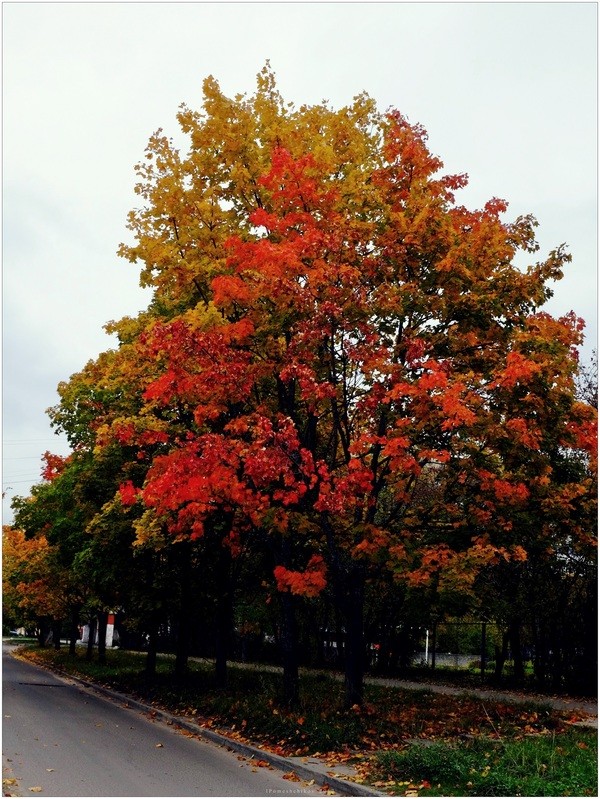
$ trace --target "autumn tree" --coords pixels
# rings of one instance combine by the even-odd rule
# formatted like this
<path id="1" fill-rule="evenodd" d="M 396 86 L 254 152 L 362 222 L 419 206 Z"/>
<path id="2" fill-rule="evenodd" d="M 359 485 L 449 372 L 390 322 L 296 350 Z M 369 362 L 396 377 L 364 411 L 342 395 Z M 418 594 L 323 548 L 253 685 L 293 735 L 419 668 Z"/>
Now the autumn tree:
<path id="1" fill-rule="evenodd" d="M 428 151 L 426 132 L 395 111 L 382 114 L 365 94 L 338 112 L 322 105 L 297 109 L 283 102 L 269 68 L 264 68 L 253 97 L 225 98 L 213 78 L 205 80 L 203 111 L 182 108 L 178 118 L 191 150 L 183 156 L 160 131 L 150 139 L 136 189 L 143 204 L 128 217 L 135 244 L 121 246 L 121 254 L 142 266 L 141 282 L 155 290 L 149 312 L 137 322 L 124 320 L 111 326 L 117 333 L 137 328 L 127 343 L 130 368 L 140 377 L 137 406 L 97 431 L 102 440 L 159 445 L 143 481 L 127 483 L 122 496 L 147 508 L 136 526 L 140 537 L 160 527 L 176 538 L 199 540 L 218 527 L 218 545 L 233 554 L 256 537 L 267 536 L 275 553 L 273 577 L 292 631 L 294 597 L 317 595 L 329 582 L 345 621 L 347 704 L 361 703 L 364 660 L 363 607 L 366 576 L 383 563 L 401 582 L 432 585 L 436 591 L 471 585 L 481 567 L 527 558 L 522 534 L 549 492 L 561 499 L 545 437 L 551 424 L 556 448 L 588 448 L 593 416 L 574 396 L 575 349 L 583 335 L 576 319 L 553 320 L 540 311 L 570 257 L 562 246 L 537 262 L 534 217 L 503 221 L 507 203 L 493 198 L 481 210 L 469 211 L 454 200 L 467 177 L 439 175 L 443 163 Z M 286 659 L 290 698 L 294 696 L 293 634 Z M 526 252 L 533 261 L 525 270 L 514 265 L 517 253 Z"/>
<path id="2" fill-rule="evenodd" d="M 3 527 L 3 614 L 17 626 L 34 627 L 38 630 L 38 641 L 44 647 L 52 632 L 55 647 L 60 646 L 60 621 L 68 615 L 73 598 L 74 588 L 71 574 L 62 564 L 56 547 L 51 546 L 42 532 L 30 537 L 21 529 L 8 525 Z"/>
<path id="3" fill-rule="evenodd" d="M 431 605 L 453 594 L 475 599 L 479 572 L 498 568 L 520 574 L 531 552 L 593 543 L 589 520 L 593 494 L 595 409 L 576 398 L 575 377 L 583 324 L 572 315 L 556 320 L 541 310 L 570 258 L 562 245 L 539 261 L 532 215 L 505 222 L 507 203 L 495 198 L 474 211 L 455 202 L 467 180 L 465 175 L 442 175 L 443 162 L 428 150 L 426 131 L 394 110 L 382 114 L 366 94 L 336 112 L 325 103 L 297 108 L 283 101 L 268 65 L 258 76 L 255 95 L 226 98 L 213 78 L 205 80 L 202 111 L 182 107 L 177 119 L 190 147 L 184 155 L 158 130 L 137 169 L 140 205 L 128 215 L 133 242 L 120 247 L 120 254 L 141 267 L 141 283 L 154 291 L 146 312 L 107 325 L 119 343 L 59 388 L 60 404 L 51 411 L 52 422 L 95 462 L 118 462 L 85 526 L 103 542 L 115 513 L 133 551 L 167 551 L 180 577 L 182 630 L 192 597 L 191 589 L 204 561 L 219 574 L 214 586 L 219 641 L 226 641 L 233 619 L 232 582 L 236 560 L 248 552 L 270 566 L 264 595 L 274 592 L 281 604 L 284 677 L 288 704 L 298 701 L 296 604 L 312 602 L 327 588 L 343 626 L 347 706 L 361 703 L 365 660 L 364 605 L 367 586 L 385 573 L 385 584 L 426 591 Z M 226 648 L 219 646 L 218 670 L 224 680 Z M 177 664 L 185 664 L 187 641 L 181 639 Z M 514 265 L 522 252 L 532 261 L 525 269 Z"/>
<path id="4" fill-rule="evenodd" d="M 15 523 L 29 539 L 36 539 L 41 535 L 51 547 L 55 572 L 48 578 L 61 587 L 61 614 L 54 614 L 56 646 L 60 640 L 60 622 L 67 622 L 71 649 L 73 653 L 82 615 L 88 616 L 92 627 L 98 619 L 99 628 L 98 651 L 100 660 L 104 659 L 105 628 L 108 612 L 123 602 L 133 572 L 131 543 L 134 535 L 129 524 L 124 534 L 112 517 L 109 531 L 101 524 L 108 506 L 118 488 L 122 464 L 121 453 L 113 447 L 95 455 L 82 447 L 66 458 L 45 453 L 44 480 L 32 488 L 31 497 L 14 499 Z M 90 634 L 89 657 L 94 635 Z"/>
<path id="5" fill-rule="evenodd" d="M 43 538 L 27 539 L 23 531 L 6 524 L 3 528 L 2 553 L 3 603 L 3 616 L 16 626 L 33 626 L 38 627 L 40 618 L 51 616 L 57 604 L 53 599 L 48 599 L 51 577 L 49 573 L 48 552 L 48 542 Z M 34 591 L 28 587 L 35 582 L 41 590 L 37 591 L 38 595 L 34 600 Z"/>
<path id="6" fill-rule="evenodd" d="M 33 486 L 29 497 L 15 497 L 12 502 L 15 518 L 15 525 L 28 540 L 46 542 L 48 546 L 46 568 L 50 570 L 48 578 L 58 592 L 61 599 L 55 604 L 52 621 L 54 644 L 59 648 L 62 626 L 66 622 L 71 651 L 74 652 L 75 642 L 78 637 L 79 615 L 90 594 L 89 587 L 76 568 L 76 560 L 84 543 L 83 534 L 85 513 L 83 505 L 77 501 L 75 487 L 78 468 L 72 457 L 57 456 L 47 451 L 43 456 L 44 466 L 41 473 L 42 481 Z"/>
<path id="7" fill-rule="evenodd" d="M 131 342 L 157 322 L 150 310 L 135 319 L 124 319 L 118 325 L 108 324 L 107 331 L 118 333 L 119 349 L 106 351 L 58 387 L 61 402 L 49 410 L 53 426 L 68 437 L 80 461 L 85 460 L 91 467 L 79 487 L 79 494 L 94 499 L 84 524 L 85 546 L 77 560 L 105 605 L 125 608 L 129 625 L 136 623 L 149 639 L 147 670 L 154 673 L 159 628 L 164 624 L 177 631 L 176 673 L 185 672 L 191 618 L 195 617 L 190 599 L 195 569 L 189 569 L 192 562 L 198 564 L 197 546 L 184 539 L 165 535 L 165 525 L 140 523 L 138 509 L 133 507 L 135 496 L 134 484 L 142 484 L 149 465 L 189 428 L 189 415 L 182 408 L 162 413 L 141 413 L 143 391 L 155 373 L 148 375 Z"/>
<path id="8" fill-rule="evenodd" d="M 526 342 L 529 365 L 528 374 L 521 373 L 518 380 L 507 381 L 498 389 L 496 405 L 506 419 L 503 441 L 498 442 L 504 461 L 519 469 L 527 500 L 511 521 L 510 535 L 527 551 L 527 561 L 504 563 L 483 575 L 477 589 L 480 601 L 504 628 L 505 642 L 496 663 L 499 678 L 509 645 L 513 654 L 515 676 L 524 679 L 522 652 L 525 636 L 534 652 L 536 674 L 542 683 L 547 682 L 550 669 L 547 654 L 552 649 L 557 657 L 561 647 L 556 637 L 564 623 L 564 609 L 579 604 L 574 595 L 593 595 L 590 579 L 594 582 L 597 540 L 597 413 L 593 398 L 581 393 L 576 346 L 581 340 L 582 323 L 572 315 L 556 321 L 545 314 L 537 314 L 528 321 L 527 337 L 521 336 L 521 342 Z M 592 640 L 596 624 L 587 624 L 585 638 Z M 555 668 L 553 678 L 558 686 L 561 678 Z"/>

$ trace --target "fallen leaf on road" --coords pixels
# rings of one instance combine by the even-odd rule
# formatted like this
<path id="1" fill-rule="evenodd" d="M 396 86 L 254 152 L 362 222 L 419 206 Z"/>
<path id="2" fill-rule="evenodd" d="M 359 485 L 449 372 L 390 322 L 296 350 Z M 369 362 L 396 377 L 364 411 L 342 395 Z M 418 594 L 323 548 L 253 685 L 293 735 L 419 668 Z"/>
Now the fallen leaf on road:
<path id="1" fill-rule="evenodd" d="M 42 787 L 38 786 L 34 786 L 36 787 L 31 787 L 30 786 L 29 791 L 34 792 L 40 792 L 42 791 Z"/>
<path id="2" fill-rule="evenodd" d="M 157 745 L 156 743 L 156 748 L 163 748 L 164 745 L 162 743 L 158 743 Z"/>
<path id="3" fill-rule="evenodd" d="M 55 769 L 53 768 L 47 768 L 46 771 L 49 772 L 54 772 Z"/>

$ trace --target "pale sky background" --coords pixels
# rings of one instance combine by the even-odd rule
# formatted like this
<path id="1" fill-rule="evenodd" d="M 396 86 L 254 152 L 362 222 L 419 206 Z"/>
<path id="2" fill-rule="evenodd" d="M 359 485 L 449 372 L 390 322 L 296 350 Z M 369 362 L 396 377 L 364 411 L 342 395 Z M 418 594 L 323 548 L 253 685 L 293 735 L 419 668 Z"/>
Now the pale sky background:
<path id="1" fill-rule="evenodd" d="M 547 310 L 558 316 L 573 309 L 589 326 L 583 357 L 587 362 L 597 340 L 597 3 L 3 3 L 3 360 L 4 524 L 11 521 L 10 498 L 27 494 L 40 475 L 41 452 L 68 453 L 67 443 L 52 432 L 44 410 L 57 402 L 56 386 L 116 342 L 103 332 L 103 323 L 143 310 L 151 298 L 138 287 L 139 269 L 115 255 L 119 243 L 127 239 L 126 213 L 136 205 L 134 164 L 142 159 L 149 136 L 159 127 L 178 140 L 177 112 L 180 102 L 200 109 L 202 80 L 211 73 L 228 95 L 254 91 L 256 75 L 269 58 L 284 99 L 297 105 L 327 100 L 337 109 L 363 90 L 377 100 L 380 111 L 392 106 L 427 129 L 431 151 L 443 159 L 446 173 L 468 172 L 471 185 L 456 200 L 474 209 L 495 195 L 509 201 L 507 220 L 531 211 L 539 221 L 540 258 L 565 241 L 574 259 Z"/>

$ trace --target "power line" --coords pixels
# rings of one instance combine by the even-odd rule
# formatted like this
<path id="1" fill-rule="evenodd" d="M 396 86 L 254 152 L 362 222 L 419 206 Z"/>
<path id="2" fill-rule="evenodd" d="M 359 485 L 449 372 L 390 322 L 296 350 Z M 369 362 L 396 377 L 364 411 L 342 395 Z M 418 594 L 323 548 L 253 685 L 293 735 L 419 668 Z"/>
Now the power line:
<path id="1" fill-rule="evenodd" d="M 3 443 L 11 444 L 32 443 L 55 443 L 58 441 L 64 441 L 57 436 L 56 438 L 50 439 L 3 439 Z"/>
<path id="2" fill-rule="evenodd" d="M 25 456 L 3 457 L 2 460 L 5 461 L 11 460 L 33 459 L 40 459 L 41 461 L 41 456 L 35 455 L 31 455 L 33 456 Z"/>

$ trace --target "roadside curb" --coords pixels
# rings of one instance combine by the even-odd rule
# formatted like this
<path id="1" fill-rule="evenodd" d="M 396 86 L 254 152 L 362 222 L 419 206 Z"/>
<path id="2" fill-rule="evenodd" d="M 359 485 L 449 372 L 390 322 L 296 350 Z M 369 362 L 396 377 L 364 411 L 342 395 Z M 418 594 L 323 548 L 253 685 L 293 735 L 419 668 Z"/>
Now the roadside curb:
<path id="1" fill-rule="evenodd" d="M 171 726 L 185 730 L 218 745 L 225 747 L 249 759 L 266 762 L 275 769 L 288 773 L 293 772 L 303 780 L 312 781 L 317 785 L 322 787 L 326 786 L 335 791 L 347 796 L 385 796 L 389 795 L 368 786 L 346 780 L 339 777 L 321 773 L 307 765 L 297 763 L 264 749 L 232 739 L 223 734 L 204 728 L 193 722 L 137 700 L 129 696 L 58 669 L 45 669 L 58 675 L 62 678 L 80 685 L 90 691 L 98 693 L 131 709 L 138 710 L 164 722 Z M 36 662 L 37 667 L 45 668 Z"/>

